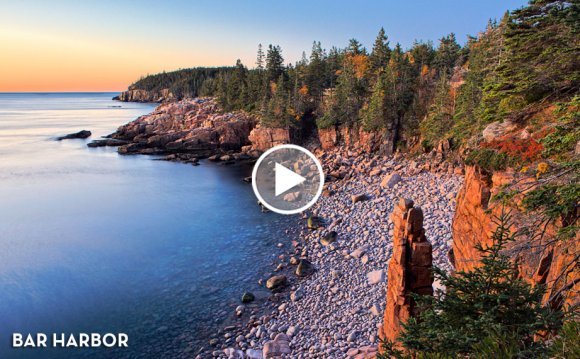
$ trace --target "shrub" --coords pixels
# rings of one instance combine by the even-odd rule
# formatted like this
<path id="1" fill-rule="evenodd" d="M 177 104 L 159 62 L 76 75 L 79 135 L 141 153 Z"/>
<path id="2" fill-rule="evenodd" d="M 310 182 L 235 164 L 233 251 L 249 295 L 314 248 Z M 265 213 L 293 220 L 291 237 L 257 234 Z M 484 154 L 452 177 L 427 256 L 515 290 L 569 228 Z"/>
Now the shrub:
<path id="1" fill-rule="evenodd" d="M 499 153 L 492 149 L 483 148 L 471 151 L 468 155 L 465 161 L 467 165 L 476 165 L 480 167 L 489 172 L 499 170 L 503 170 L 509 166 L 513 161 L 504 153 Z"/>

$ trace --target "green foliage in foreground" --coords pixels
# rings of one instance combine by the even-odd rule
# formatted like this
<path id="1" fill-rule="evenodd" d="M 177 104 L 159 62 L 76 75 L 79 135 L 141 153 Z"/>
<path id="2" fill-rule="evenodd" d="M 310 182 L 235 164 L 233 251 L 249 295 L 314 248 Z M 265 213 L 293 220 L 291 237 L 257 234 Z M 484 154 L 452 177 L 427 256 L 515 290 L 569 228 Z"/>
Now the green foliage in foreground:
<path id="1" fill-rule="evenodd" d="M 471 165 L 477 165 L 485 170 L 490 172 L 498 170 L 503 170 L 510 165 L 512 161 L 508 155 L 504 153 L 500 153 L 492 149 L 484 149 L 472 150 L 467 156 L 465 160 L 466 164 Z"/>
<path id="2" fill-rule="evenodd" d="M 459 357 L 482 358 L 497 357 L 504 358 L 533 358 L 545 356 L 551 348 L 544 342 L 534 340 L 534 335 L 540 332 L 548 333 L 559 330 L 562 325 L 562 313 L 541 304 L 541 300 L 545 290 L 541 285 L 533 287 L 518 277 L 516 268 L 507 255 L 503 254 L 507 244 L 515 239 L 514 234 L 510 234 L 510 214 L 504 214 L 497 219 L 497 228 L 493 235 L 493 244 L 489 247 L 477 247 L 482 256 L 481 266 L 469 272 L 458 272 L 452 275 L 436 268 L 435 275 L 446 288 L 445 293 L 437 291 L 434 296 L 414 296 L 420 311 L 419 316 L 406 323 L 399 339 L 406 352 L 395 349 L 391 343 L 384 343 L 385 353 L 377 358 L 452 358 Z M 561 340 L 570 341 L 570 333 L 563 333 Z"/>
<path id="3" fill-rule="evenodd" d="M 553 157 L 559 161 L 565 160 L 568 153 L 573 152 L 575 146 L 580 140 L 580 96 L 575 96 L 567 103 L 559 104 L 555 112 L 559 117 L 553 132 L 544 137 L 541 141 L 544 148 L 542 155 L 546 158 Z"/>

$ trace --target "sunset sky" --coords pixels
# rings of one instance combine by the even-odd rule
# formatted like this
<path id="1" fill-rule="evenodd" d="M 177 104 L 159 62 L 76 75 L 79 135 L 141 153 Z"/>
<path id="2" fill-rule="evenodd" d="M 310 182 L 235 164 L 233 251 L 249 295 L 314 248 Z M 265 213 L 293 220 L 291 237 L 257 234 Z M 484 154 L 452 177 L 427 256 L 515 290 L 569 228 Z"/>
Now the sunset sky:
<path id="1" fill-rule="evenodd" d="M 40 91 L 121 91 L 142 75 L 196 66 L 233 65 L 238 57 L 249 67 L 253 67 L 258 44 L 280 44 L 286 61 L 297 61 L 305 49 L 309 53 L 313 40 L 320 40 L 325 49 L 333 46 L 344 47 L 350 38 L 357 38 L 369 49 L 381 25 L 385 29 L 392 45 L 399 41 L 406 49 L 416 39 L 433 40 L 436 45 L 438 37 L 454 31 L 462 44 L 468 34 L 474 35 L 485 28 L 488 18 L 500 18 L 505 10 L 518 8 L 527 2 L 522 0 L 507 0 L 335 1 L 328 0 L 258 1 L 119 1 L 92 1 L 15 1 L 3 3 L 0 12 L 0 92 Z"/>

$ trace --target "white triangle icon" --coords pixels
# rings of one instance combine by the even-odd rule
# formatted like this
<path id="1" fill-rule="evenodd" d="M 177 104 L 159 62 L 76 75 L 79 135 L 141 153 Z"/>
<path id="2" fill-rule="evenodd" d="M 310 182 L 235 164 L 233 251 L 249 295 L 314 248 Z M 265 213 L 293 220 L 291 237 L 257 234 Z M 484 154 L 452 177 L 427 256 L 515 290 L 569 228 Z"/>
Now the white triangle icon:
<path id="1" fill-rule="evenodd" d="M 300 184 L 306 180 L 306 178 L 283 166 L 276 162 L 275 167 L 275 196 L 279 196 L 279 195 Z"/>

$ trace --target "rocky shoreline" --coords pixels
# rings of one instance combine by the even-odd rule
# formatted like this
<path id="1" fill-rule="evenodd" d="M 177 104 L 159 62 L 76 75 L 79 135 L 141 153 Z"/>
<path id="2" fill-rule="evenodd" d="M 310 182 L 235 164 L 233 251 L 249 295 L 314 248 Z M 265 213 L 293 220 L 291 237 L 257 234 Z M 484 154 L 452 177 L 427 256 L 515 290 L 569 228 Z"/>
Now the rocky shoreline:
<path id="1" fill-rule="evenodd" d="M 133 154 L 166 155 L 168 160 L 186 162 L 197 164 L 199 159 L 207 158 L 227 162 L 240 159 L 250 159 L 251 146 L 249 139 L 251 131 L 256 127 L 257 120 L 252 116 L 243 112 L 224 113 L 213 99 L 207 98 L 197 98 L 163 103 L 156 107 L 154 111 L 120 127 L 115 132 L 103 139 L 93 141 L 87 145 L 91 147 L 116 146 L 120 154 Z"/>
<path id="2" fill-rule="evenodd" d="M 264 287 L 252 302 L 252 293 L 241 293 L 234 311 L 215 313 L 224 327 L 193 351 L 197 358 L 268 358 L 272 357 L 323 358 L 373 357 L 376 352 L 385 306 L 387 267 L 393 248 L 393 224 L 389 216 L 400 197 L 409 198 L 424 210 L 426 235 L 433 247 L 433 264 L 451 271 L 448 254 L 452 245 L 451 236 L 456 194 L 461 186 L 463 167 L 446 159 L 450 144 L 442 143 L 432 152 L 412 160 L 399 155 L 379 156 L 363 145 L 369 136 L 357 129 L 340 129 L 340 136 L 330 136 L 332 130 L 319 131 L 318 138 L 300 139 L 322 162 L 326 176 L 326 182 L 322 197 L 308 212 L 296 217 L 297 227 L 283 228 L 278 245 L 284 252 L 273 265 L 271 276 L 259 279 L 259 284 Z M 122 155 L 140 154 L 159 155 L 158 159 L 182 162 L 198 165 L 200 159 L 206 158 L 226 164 L 242 161 L 251 162 L 265 150 L 278 144 L 297 142 L 291 130 L 282 128 L 262 128 L 254 117 L 244 112 L 224 113 L 212 98 L 197 98 L 162 103 L 154 111 L 120 127 L 117 131 L 105 138 L 89 142 L 88 147 L 115 146 Z"/>
<path id="3" fill-rule="evenodd" d="M 455 197 L 462 184 L 462 179 L 459 175 L 416 170 L 410 162 L 400 157 L 382 157 L 339 149 L 316 152 L 328 174 L 324 195 L 301 220 L 302 228 L 291 243 L 282 243 L 287 252 L 272 271 L 273 280 L 285 281 L 280 276 L 287 277 L 283 287 L 276 290 L 267 301 L 267 309 L 259 311 L 241 303 L 238 308 L 240 325 L 229 326 L 215 335 L 198 353 L 198 358 L 264 358 L 277 353 L 287 353 L 281 357 L 304 358 L 364 358 L 373 356 L 378 344 L 377 334 L 382 324 L 382 314 L 385 308 L 387 264 L 392 253 L 393 224 L 389 216 L 400 197 L 412 198 L 424 210 L 426 235 L 433 246 L 433 263 L 442 268 L 451 270 L 448 255 L 451 244 L 451 225 L 455 209 Z M 313 271 L 302 276 L 301 263 L 311 263 Z M 264 277 L 263 284 L 268 285 Z"/>

